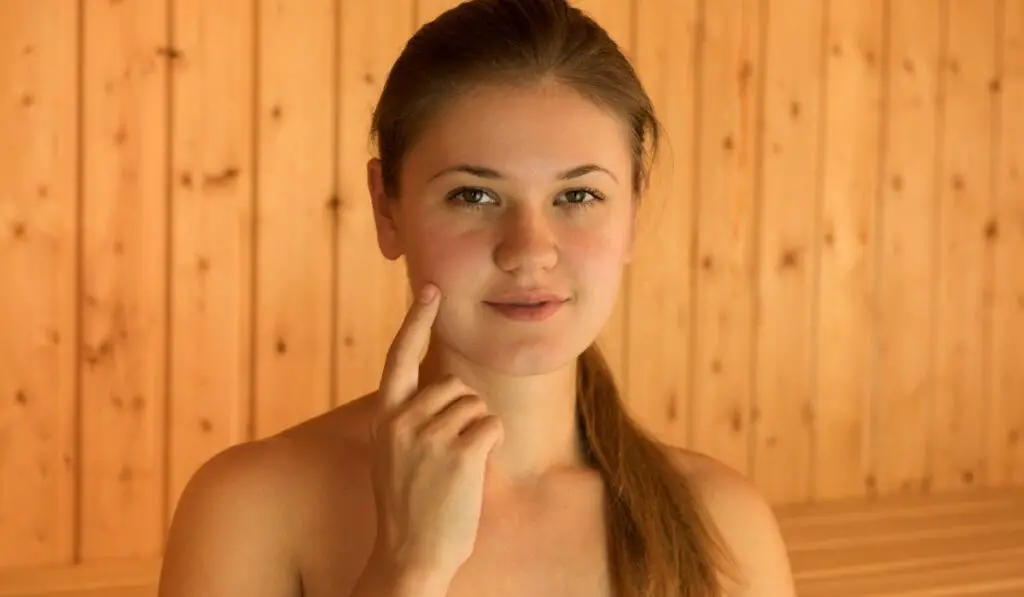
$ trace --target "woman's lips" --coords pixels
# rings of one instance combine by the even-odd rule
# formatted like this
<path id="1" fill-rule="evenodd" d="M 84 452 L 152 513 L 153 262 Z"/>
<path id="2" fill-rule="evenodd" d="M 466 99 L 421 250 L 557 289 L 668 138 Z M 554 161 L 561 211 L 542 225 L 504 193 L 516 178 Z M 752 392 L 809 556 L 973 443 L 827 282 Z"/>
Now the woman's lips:
<path id="1" fill-rule="evenodd" d="M 562 308 L 566 301 L 561 299 L 554 299 L 537 302 L 532 304 L 495 302 L 485 302 L 485 304 L 504 317 L 516 321 L 542 321 L 552 316 Z"/>

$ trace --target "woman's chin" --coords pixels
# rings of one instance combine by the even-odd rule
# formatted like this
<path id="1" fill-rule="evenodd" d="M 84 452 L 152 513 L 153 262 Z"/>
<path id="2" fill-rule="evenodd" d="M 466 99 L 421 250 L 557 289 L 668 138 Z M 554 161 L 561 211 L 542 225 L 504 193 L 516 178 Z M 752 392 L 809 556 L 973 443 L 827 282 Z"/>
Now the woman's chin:
<path id="1" fill-rule="evenodd" d="M 444 319 L 438 330 L 448 346 L 458 353 L 461 359 L 480 367 L 505 375 L 518 376 L 533 376 L 549 374 L 571 364 L 588 347 L 599 330 L 591 328 L 582 321 L 562 318 L 557 315 L 550 321 L 539 323 L 524 323 L 495 320 L 491 313 L 485 318 Z"/>
<path id="2" fill-rule="evenodd" d="M 548 342 L 538 340 L 533 342 L 503 343 L 499 340 L 492 341 L 468 351 L 469 360 L 483 367 L 502 374 L 517 376 L 533 376 L 551 373 L 573 362 L 585 347 L 576 350 L 560 339 L 556 338 Z"/>

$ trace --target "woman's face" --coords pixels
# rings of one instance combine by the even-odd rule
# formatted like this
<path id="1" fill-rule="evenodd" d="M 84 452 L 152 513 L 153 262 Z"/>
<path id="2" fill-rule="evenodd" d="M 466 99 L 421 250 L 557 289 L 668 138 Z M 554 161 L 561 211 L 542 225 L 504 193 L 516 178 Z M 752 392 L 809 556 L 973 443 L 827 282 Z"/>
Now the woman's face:
<path id="1" fill-rule="evenodd" d="M 435 341 L 469 361 L 505 374 L 526 375 L 546 373 L 573 361 L 597 336 L 610 315 L 618 294 L 623 267 L 631 255 L 635 209 L 631 185 L 632 165 L 628 130 L 620 119 L 565 87 L 552 84 L 528 88 L 486 87 L 460 97 L 434 118 L 404 158 L 399 198 L 384 199 L 377 164 L 371 161 L 370 176 L 381 250 L 388 259 L 406 258 L 409 277 L 414 289 L 429 281 L 441 288 L 443 299 L 434 329 Z M 544 300 L 540 307 L 515 306 Z"/>

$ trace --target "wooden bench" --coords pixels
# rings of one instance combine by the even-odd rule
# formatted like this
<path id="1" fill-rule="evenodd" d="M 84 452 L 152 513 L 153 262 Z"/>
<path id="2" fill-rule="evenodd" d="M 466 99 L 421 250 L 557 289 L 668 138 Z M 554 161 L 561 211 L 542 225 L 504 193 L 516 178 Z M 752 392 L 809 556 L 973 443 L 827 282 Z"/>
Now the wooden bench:
<path id="1" fill-rule="evenodd" d="M 132 559 L 129 560 L 92 563 L 69 566 L 8 570 L 0 569 L 0 597 L 155 597 L 160 565 L 160 559 Z"/>
<path id="2" fill-rule="evenodd" d="M 922 597 L 927 596 L 1024 597 L 1024 490 L 978 492 L 960 495 L 889 499 L 870 502 L 856 501 L 778 508 L 778 516 L 789 550 L 800 597 Z"/>
<path id="3" fill-rule="evenodd" d="M 779 520 L 790 551 L 799 597 L 1024 597 L 1024 489 L 1012 491 L 977 492 L 960 495 L 848 501 L 777 508 Z M 90 564 L 73 567 L 0 571 L 0 597 L 155 597 L 159 559 Z"/>

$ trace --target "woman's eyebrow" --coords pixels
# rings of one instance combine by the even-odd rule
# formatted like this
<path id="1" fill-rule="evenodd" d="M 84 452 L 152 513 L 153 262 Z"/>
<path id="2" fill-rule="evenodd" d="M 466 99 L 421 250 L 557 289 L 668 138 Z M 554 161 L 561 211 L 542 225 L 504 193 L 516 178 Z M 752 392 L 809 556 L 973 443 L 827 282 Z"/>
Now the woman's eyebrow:
<path id="1" fill-rule="evenodd" d="M 444 175 L 456 172 L 461 172 L 470 174 L 478 177 L 492 179 L 503 179 L 504 177 L 501 173 L 495 170 L 481 166 L 477 166 L 468 164 L 458 164 L 443 169 L 432 176 L 429 180 L 432 181 Z"/>
<path id="2" fill-rule="evenodd" d="M 580 177 L 593 172 L 601 172 L 606 174 L 612 178 L 618 184 L 618 178 L 609 170 L 599 165 L 591 163 L 579 166 L 566 171 L 560 174 L 559 179 L 566 180 Z"/>
<path id="3" fill-rule="evenodd" d="M 462 163 L 445 168 L 434 174 L 429 180 L 432 181 L 444 175 L 456 172 L 460 172 L 483 178 L 500 180 L 506 178 L 498 171 L 487 167 Z M 557 178 L 561 180 L 567 180 L 580 177 L 593 172 L 601 172 L 607 174 L 618 184 L 618 178 L 609 170 L 599 165 L 591 163 L 578 166 L 565 171 L 559 174 Z"/>

